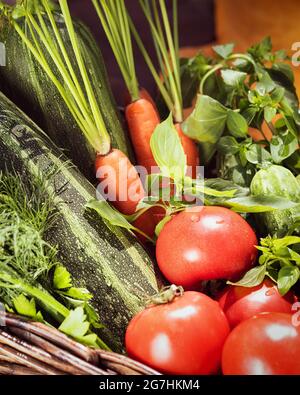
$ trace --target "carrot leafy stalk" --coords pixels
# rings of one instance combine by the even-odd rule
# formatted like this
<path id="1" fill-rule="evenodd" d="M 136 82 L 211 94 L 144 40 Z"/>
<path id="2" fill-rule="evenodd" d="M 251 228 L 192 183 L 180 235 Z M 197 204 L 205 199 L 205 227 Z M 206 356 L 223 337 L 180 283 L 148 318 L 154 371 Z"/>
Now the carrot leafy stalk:
<path id="1" fill-rule="evenodd" d="M 173 24 L 173 29 L 168 16 L 166 4 L 164 0 L 153 1 L 145 0 L 140 0 L 139 2 L 150 28 L 162 76 L 162 80 L 154 65 L 131 19 L 130 24 L 131 30 L 139 48 L 143 55 L 150 71 L 170 112 L 172 113 L 174 122 L 176 127 L 187 158 L 187 165 L 190 170 L 189 174 L 194 177 L 196 176 L 196 168 L 199 163 L 198 150 L 194 141 L 187 137 L 181 127 L 183 119 L 183 102 L 181 84 L 179 49 L 178 14 L 177 0 L 173 0 L 172 6 Z"/>
<path id="2" fill-rule="evenodd" d="M 139 200 L 143 198 L 143 186 L 134 167 L 126 157 L 128 174 L 121 173 L 126 178 L 119 180 L 121 163 L 125 156 L 121 151 L 111 148 L 111 142 L 109 133 L 105 124 L 102 112 L 93 90 L 89 74 L 89 70 L 82 53 L 70 12 L 67 0 L 59 0 L 57 9 L 61 14 L 67 30 L 72 49 L 72 53 L 67 49 L 59 28 L 58 16 L 48 0 L 33 0 L 29 2 L 23 2 L 14 8 L 12 14 L 12 24 L 24 43 L 50 80 L 54 84 L 67 106 L 71 114 L 87 140 L 95 150 L 97 154 L 96 163 L 96 174 L 99 170 L 98 164 L 102 166 L 110 166 L 112 171 L 108 180 L 110 188 L 115 192 L 114 204 L 120 201 L 125 203 L 121 206 L 125 213 L 134 212 Z M 120 182 L 126 189 L 127 193 L 123 196 L 118 195 Z M 25 18 L 25 29 L 19 24 L 20 17 Z M 128 193 L 132 188 L 136 188 L 136 192 Z"/>
<path id="3" fill-rule="evenodd" d="M 156 166 L 150 147 L 150 140 L 155 127 L 159 124 L 160 120 L 157 109 L 150 95 L 143 89 L 139 89 L 139 86 L 136 74 L 135 64 L 130 26 L 131 21 L 126 8 L 124 0 L 92 0 L 93 3 L 116 59 L 131 98 L 131 103 L 126 106 L 125 113 L 131 139 L 136 156 L 138 165 L 143 166 L 150 173 L 152 167 Z"/>

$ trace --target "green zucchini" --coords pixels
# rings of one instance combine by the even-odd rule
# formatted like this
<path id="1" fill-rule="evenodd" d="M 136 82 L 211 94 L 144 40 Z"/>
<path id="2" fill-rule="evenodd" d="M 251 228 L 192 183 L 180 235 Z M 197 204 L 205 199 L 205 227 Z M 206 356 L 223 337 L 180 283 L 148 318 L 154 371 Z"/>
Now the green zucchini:
<path id="1" fill-rule="evenodd" d="M 95 198 L 95 189 L 76 168 L 65 165 L 66 159 L 46 135 L 25 115 L 0 92 L 0 170 L 7 170 L 14 169 L 23 175 L 25 179 L 39 172 L 46 174 L 52 169 L 58 171 L 48 188 L 57 192 L 57 206 L 59 213 L 55 226 L 47 236 L 47 240 L 53 245 L 59 246 L 59 260 L 70 272 L 78 286 L 85 286 L 94 296 L 92 304 L 99 314 L 101 322 L 108 328 L 101 334 L 104 341 L 116 351 L 122 350 L 124 333 L 129 320 L 141 309 L 147 297 L 158 291 L 157 280 L 151 260 L 137 240 L 126 231 L 115 227 L 104 221 L 94 212 L 87 212 L 84 207 L 87 202 Z"/>
<path id="2" fill-rule="evenodd" d="M 65 153 L 90 180 L 94 180 L 94 165 L 95 153 L 84 137 L 56 88 L 32 55 L 17 33 L 10 25 L 6 17 L 2 15 L 0 19 L 0 41 L 5 44 L 7 60 L 7 67 L 0 67 L 0 90 L 15 103 L 48 134 L 58 147 L 63 148 Z M 91 83 L 97 99 L 100 105 L 106 125 L 111 137 L 113 147 L 118 148 L 125 153 L 130 156 L 129 140 L 124 132 L 108 81 L 107 73 L 100 50 L 92 35 L 86 26 L 79 22 L 74 22 L 75 28 L 87 67 Z M 65 24 L 61 15 L 57 12 L 55 15 L 58 26 L 70 58 L 74 60 L 73 65 L 76 75 L 80 75 Z M 45 58 L 50 62 L 51 68 L 55 74 L 56 67 L 47 53 Z M 45 15 L 44 16 L 47 27 L 50 23 Z M 61 81 L 60 74 L 56 73 L 57 78 Z"/>
<path id="3" fill-rule="evenodd" d="M 273 195 L 287 198 L 294 202 L 300 202 L 300 185 L 297 179 L 289 169 L 277 165 L 273 165 L 268 168 L 259 170 L 254 177 L 250 186 L 250 190 L 253 195 L 264 195 L 268 196 Z M 257 215 L 263 224 L 267 232 L 271 235 L 276 235 L 279 237 L 284 236 L 295 224 L 299 220 L 300 212 L 300 208 L 298 207 L 291 209 L 281 210 L 260 214 Z"/>

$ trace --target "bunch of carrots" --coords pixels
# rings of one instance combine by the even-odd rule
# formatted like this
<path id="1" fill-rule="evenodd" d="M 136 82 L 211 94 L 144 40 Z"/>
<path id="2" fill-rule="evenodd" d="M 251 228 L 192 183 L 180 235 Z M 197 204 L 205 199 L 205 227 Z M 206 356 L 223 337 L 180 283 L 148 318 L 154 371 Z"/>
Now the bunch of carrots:
<path id="1" fill-rule="evenodd" d="M 130 102 L 124 110 L 131 140 L 135 153 L 137 165 L 142 166 L 151 174 L 151 169 L 157 166 L 150 147 L 150 140 L 156 128 L 161 122 L 158 109 L 149 93 L 139 85 L 136 73 L 133 46 L 133 38 L 143 55 L 162 97 L 173 116 L 173 121 L 185 153 L 188 168 L 192 170 L 190 175 L 195 179 L 199 157 L 196 143 L 184 134 L 181 128 L 183 117 L 183 106 L 180 76 L 177 0 L 173 0 L 173 28 L 171 24 L 167 12 L 165 0 L 152 1 L 140 0 L 141 8 L 149 25 L 161 71 L 161 75 L 156 69 L 127 11 L 124 0 L 91 0 L 94 6 L 115 56 L 130 95 Z M 97 179 L 109 187 L 108 199 L 118 211 L 125 215 L 131 216 L 136 212 L 138 204 L 146 195 L 143 183 L 138 172 L 127 156 L 119 150 L 112 148 L 109 134 L 90 82 L 88 68 L 82 55 L 67 0 L 58 0 L 74 51 L 74 58 L 82 77 L 78 77 L 69 57 L 54 17 L 54 11 L 47 0 L 40 0 L 34 12 L 24 4 L 24 14 L 28 28 L 28 34 L 24 34 L 16 19 L 14 23 L 15 29 L 45 72 L 55 85 L 85 137 L 96 151 L 95 168 Z M 165 214 L 162 208 L 155 207 L 138 216 L 134 225 L 152 238 L 156 226 Z M 45 52 L 52 58 L 61 79 L 54 75 L 46 59 Z M 50 20 L 51 28 L 44 23 L 44 14 Z M 82 78 L 84 88 L 80 84 Z"/>
<path id="2" fill-rule="evenodd" d="M 138 165 L 144 167 L 149 175 L 157 165 L 151 150 L 150 143 L 153 133 L 161 121 L 156 104 L 147 90 L 138 84 L 135 68 L 132 40 L 132 35 L 141 51 L 160 92 L 173 116 L 174 124 L 186 155 L 188 168 L 193 170 L 191 176 L 196 177 L 196 169 L 199 164 L 198 150 L 195 142 L 185 135 L 180 127 L 183 120 L 183 108 L 180 75 L 178 27 L 177 14 L 177 1 L 173 0 L 173 31 L 171 27 L 166 8 L 165 1 L 152 2 L 141 0 L 140 4 L 150 28 L 152 35 L 162 75 L 159 75 L 126 9 L 124 0 L 110 0 L 106 1 L 92 0 L 117 61 L 132 101 L 126 106 L 125 115 L 131 140 L 135 153 Z M 138 174 L 132 169 L 132 165 L 128 160 L 126 164 L 130 177 L 126 180 L 122 180 L 121 184 L 126 183 L 128 190 L 134 185 L 137 193 L 127 201 L 118 200 L 113 204 L 121 213 L 130 215 L 134 213 L 140 200 L 144 198 L 145 192 Z M 151 237 L 154 233 L 155 227 L 164 215 L 161 208 L 154 207 L 147 211 L 135 221 L 134 225 L 142 230 Z M 96 162 L 99 179 L 103 181 L 108 175 L 100 171 L 107 163 L 107 156 L 98 155 Z M 113 155 L 121 157 L 121 153 L 113 151 Z"/>

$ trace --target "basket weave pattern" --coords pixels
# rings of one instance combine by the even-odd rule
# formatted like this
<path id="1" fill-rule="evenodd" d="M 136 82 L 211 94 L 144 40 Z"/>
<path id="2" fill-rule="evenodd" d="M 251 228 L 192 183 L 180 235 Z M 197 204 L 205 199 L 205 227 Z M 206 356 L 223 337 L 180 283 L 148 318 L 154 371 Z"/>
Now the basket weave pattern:
<path id="1" fill-rule="evenodd" d="M 30 321 L 12 314 L 0 312 L 0 320 L 4 326 L 0 327 L 0 374 L 5 375 L 154 375 L 159 373 L 148 367 L 125 356 L 114 353 L 90 348 L 76 342 L 57 330 L 41 323 Z"/>

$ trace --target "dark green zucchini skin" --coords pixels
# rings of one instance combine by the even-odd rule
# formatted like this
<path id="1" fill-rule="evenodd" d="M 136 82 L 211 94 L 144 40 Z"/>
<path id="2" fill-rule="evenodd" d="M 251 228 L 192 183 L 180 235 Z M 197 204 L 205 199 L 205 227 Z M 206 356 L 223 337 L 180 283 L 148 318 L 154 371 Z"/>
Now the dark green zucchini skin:
<path id="1" fill-rule="evenodd" d="M 54 227 L 47 236 L 50 243 L 59 247 L 59 258 L 71 273 L 78 285 L 83 284 L 94 296 L 92 303 L 98 312 L 101 320 L 107 329 L 101 334 L 106 342 L 116 351 L 122 350 L 125 329 L 131 317 L 144 306 L 145 298 L 157 292 L 158 287 L 152 261 L 134 237 L 119 228 L 114 227 L 106 223 L 94 212 L 86 212 L 84 208 L 85 203 L 95 197 L 95 189 L 75 167 L 65 166 L 66 158 L 40 129 L 11 102 L 0 93 L 0 170 L 6 170 L 14 169 L 21 173 L 25 179 L 38 172 L 46 173 L 51 169 L 59 171 L 49 184 L 49 192 L 53 187 L 57 193 L 57 205 L 59 213 Z"/>
<path id="2" fill-rule="evenodd" d="M 62 148 L 66 154 L 91 181 L 94 179 L 94 165 L 95 153 L 84 137 L 58 92 L 53 84 L 17 34 L 11 27 L 3 15 L 0 19 L 0 41 L 4 43 L 6 48 L 7 63 L 6 67 L 0 67 L 0 89 L 48 134 L 58 147 Z M 85 60 L 92 86 L 104 117 L 114 147 L 118 148 L 130 156 L 129 140 L 123 130 L 118 111 L 108 82 L 107 73 L 100 50 L 91 33 L 82 23 L 76 21 L 75 26 L 83 56 Z M 56 14 L 56 20 L 70 58 L 75 59 L 65 25 L 60 14 Z M 53 71 L 57 70 L 51 59 L 46 57 Z M 81 76 L 75 63 L 74 64 L 77 76 Z M 60 73 L 55 73 L 58 78 Z"/>

